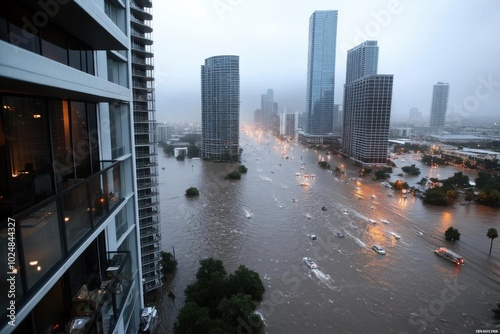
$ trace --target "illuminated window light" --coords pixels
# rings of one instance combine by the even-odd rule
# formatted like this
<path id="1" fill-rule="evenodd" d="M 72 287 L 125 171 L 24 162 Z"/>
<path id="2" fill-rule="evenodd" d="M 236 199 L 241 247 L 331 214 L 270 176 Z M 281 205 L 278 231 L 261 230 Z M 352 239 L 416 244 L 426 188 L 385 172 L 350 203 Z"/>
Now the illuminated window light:
<path id="1" fill-rule="evenodd" d="M 38 261 L 34 260 L 36 261 L 32 261 L 28 263 L 32 266 L 34 266 L 38 264 Z"/>
<path id="2" fill-rule="evenodd" d="M 42 117 L 41 116 L 40 114 L 39 114 L 33 114 L 33 118 L 37 119 Z"/>

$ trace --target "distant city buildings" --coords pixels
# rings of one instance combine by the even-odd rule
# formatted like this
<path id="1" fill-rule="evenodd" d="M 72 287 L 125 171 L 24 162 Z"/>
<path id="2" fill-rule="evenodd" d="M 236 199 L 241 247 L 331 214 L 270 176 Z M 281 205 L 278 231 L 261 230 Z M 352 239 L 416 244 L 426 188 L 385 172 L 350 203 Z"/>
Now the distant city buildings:
<path id="1" fill-rule="evenodd" d="M 426 125 L 428 124 L 424 122 L 424 118 L 422 116 L 422 112 L 416 107 L 411 107 L 409 111 L 408 118 L 406 122 L 406 125 L 413 126 L 419 126 Z"/>
<path id="2" fill-rule="evenodd" d="M 447 107 L 449 91 L 449 84 L 447 83 L 439 82 L 433 86 L 433 91 L 431 108 L 430 117 L 430 123 L 431 131 L 436 132 L 442 127 L 444 127 L 445 123 Z"/>
<path id="3" fill-rule="evenodd" d="M 337 130 L 339 127 L 333 125 L 334 99 L 335 71 L 335 62 L 338 12 L 335 10 L 326 10 L 324 11 L 315 11 L 311 16 L 309 22 L 309 41 L 308 52 L 306 106 L 306 113 L 307 117 L 304 132 L 311 135 L 328 135 L 333 133 L 334 126 Z"/>
<path id="4" fill-rule="evenodd" d="M 160 142 L 167 142 L 170 138 L 172 134 L 172 128 L 169 124 L 165 123 L 157 123 L 157 127 L 156 131 L 158 140 Z"/>
<path id="5" fill-rule="evenodd" d="M 220 161 L 239 160 L 239 129 L 240 107 L 240 89 L 239 56 L 229 55 L 223 55 L 207 58 L 201 68 L 201 89 L 202 111 L 202 144 L 201 149 L 203 158 Z"/>
<path id="6" fill-rule="evenodd" d="M 267 130 L 272 128 L 276 126 L 275 121 L 276 123 L 276 117 L 278 117 L 278 104 L 274 100 L 274 93 L 273 89 L 268 89 L 266 94 L 261 94 L 261 119 L 260 123 L 262 128 Z"/>
<path id="7" fill-rule="evenodd" d="M 353 159 L 363 164 L 371 165 L 386 164 L 387 160 L 388 141 L 392 98 L 393 75 L 377 75 L 378 47 L 376 41 L 366 41 L 348 51 L 347 60 L 346 82 L 344 89 L 344 111 L 342 145 L 344 153 Z"/>

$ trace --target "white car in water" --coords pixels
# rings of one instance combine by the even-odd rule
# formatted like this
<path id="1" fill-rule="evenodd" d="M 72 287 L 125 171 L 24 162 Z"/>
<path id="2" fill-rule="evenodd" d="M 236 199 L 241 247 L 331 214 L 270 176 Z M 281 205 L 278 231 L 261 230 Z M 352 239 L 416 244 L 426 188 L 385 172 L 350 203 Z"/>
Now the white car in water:
<path id="1" fill-rule="evenodd" d="M 379 254 L 384 255 L 386 254 L 386 251 L 379 245 L 375 245 L 371 248 L 374 250 Z"/>

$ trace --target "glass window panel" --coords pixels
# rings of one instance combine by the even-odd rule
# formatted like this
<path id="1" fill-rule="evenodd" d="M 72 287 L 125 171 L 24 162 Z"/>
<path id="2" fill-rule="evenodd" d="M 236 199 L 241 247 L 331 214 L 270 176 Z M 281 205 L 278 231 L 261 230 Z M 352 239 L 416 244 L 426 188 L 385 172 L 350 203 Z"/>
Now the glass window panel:
<path id="1" fill-rule="evenodd" d="M 8 31 L 8 25 L 7 21 L 4 17 L 0 16 L 0 40 L 8 41 L 9 40 Z"/>
<path id="2" fill-rule="evenodd" d="M 3 97 L 5 135 L 7 139 L 6 144 L 9 149 L 9 157 L 10 182 L 12 206 L 14 213 L 26 207 L 44 199 L 53 194 L 51 156 L 51 152 L 46 100 L 43 99 L 20 97 Z"/>
<path id="3" fill-rule="evenodd" d="M 86 72 L 89 74 L 93 75 L 95 74 L 94 59 L 94 54 L 92 50 L 87 50 L 87 68 Z"/>
<path id="4" fill-rule="evenodd" d="M 81 70 L 82 68 L 81 62 L 81 58 L 80 41 L 77 39 L 71 36 L 68 41 L 68 43 L 69 66 L 70 66 L 76 69 Z"/>
<path id="5" fill-rule="evenodd" d="M 61 235 L 58 221 L 58 217 L 55 203 L 52 203 L 47 206 L 39 210 L 28 217 L 18 222 L 20 226 L 26 269 L 26 274 L 29 288 L 33 287 L 62 257 Z"/>
<path id="6" fill-rule="evenodd" d="M 42 55 L 46 57 L 59 62 L 63 64 L 68 65 L 67 38 L 66 33 L 60 29 L 52 25 L 48 24 L 41 29 L 42 45 Z"/>
<path id="7" fill-rule="evenodd" d="M 62 198 L 62 206 L 64 226 L 65 227 L 68 250 L 72 249 L 91 229 L 91 224 L 90 207 L 89 207 L 87 186 L 80 186 L 71 191 L 71 192 Z"/>
<path id="8" fill-rule="evenodd" d="M 84 102 L 71 101 L 71 116 L 73 140 L 73 150 L 75 165 L 75 170 L 76 178 L 83 179 L 91 175 L 89 136 L 87 118 L 87 110 Z"/>
<path id="9" fill-rule="evenodd" d="M 40 49 L 39 30 L 35 24 L 30 20 L 26 20 L 26 18 L 33 18 L 33 11 L 24 8 L 20 1 L 10 1 L 8 7 L 10 23 L 9 26 L 9 37 L 10 43 L 35 53 L 40 54 Z"/>
<path id="10" fill-rule="evenodd" d="M 87 103 L 88 126 L 90 138 L 90 143 L 92 171 L 93 174 L 97 173 L 100 169 L 99 148 L 99 144 L 97 114 L 97 105 L 94 103 Z"/>
<path id="11" fill-rule="evenodd" d="M 68 101 L 52 100 L 48 101 L 48 106 L 50 117 L 50 126 L 52 134 L 52 143 L 54 155 L 53 162 L 55 177 L 55 181 L 58 191 L 65 189 L 69 185 L 74 183 L 75 177 L 73 165 L 73 160 L 71 138 L 70 119 Z"/>
<path id="12" fill-rule="evenodd" d="M 87 72 L 87 51 L 85 50 L 81 50 L 80 54 L 81 56 L 81 69 L 83 72 Z"/>

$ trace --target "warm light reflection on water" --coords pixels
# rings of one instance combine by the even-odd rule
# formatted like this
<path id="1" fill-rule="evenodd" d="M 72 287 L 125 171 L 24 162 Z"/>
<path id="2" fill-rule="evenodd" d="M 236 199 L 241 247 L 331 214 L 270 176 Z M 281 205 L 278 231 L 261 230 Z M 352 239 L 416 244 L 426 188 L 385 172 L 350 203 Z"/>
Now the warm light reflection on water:
<path id="1" fill-rule="evenodd" d="M 161 174 L 162 248 L 169 252 L 174 244 L 179 266 L 171 289 L 176 296 L 175 304 L 166 297 L 159 332 L 168 333 L 179 309 L 184 301 L 183 290 L 193 280 L 199 259 L 214 256 L 221 259 L 230 273 L 242 263 L 259 273 L 266 288 L 265 300 L 257 307 L 265 319 L 267 333 L 415 333 L 419 330 L 410 321 L 426 320 L 418 315 L 420 309 L 426 309 L 453 280 L 466 287 L 453 302 L 447 303 L 435 321 L 427 321 L 430 329 L 445 333 L 463 333 L 465 318 L 469 328 L 478 328 L 493 321 L 490 309 L 500 292 L 500 242 L 494 241 L 492 256 L 488 257 L 489 241 L 486 235 L 487 229 L 498 225 L 499 211 L 477 205 L 444 208 L 425 205 L 411 194 L 405 199 L 398 193 L 373 181 L 370 176 L 362 178 L 362 192 L 356 192 L 358 173 L 350 161 L 334 155 L 328 158 L 332 167 L 339 166 L 349 174 L 341 176 L 318 167 L 318 153 L 295 144 L 283 145 L 264 132 L 244 132 L 241 137 L 242 162 L 249 170 L 239 181 L 224 180 L 222 176 L 237 165 L 210 163 L 202 160 L 182 162 L 162 156 L 158 157 L 160 166 L 167 168 Z M 465 258 L 465 265 L 460 267 L 434 254 L 434 250 L 442 246 L 455 250 Z M 451 224 L 462 232 L 461 241 L 449 244 L 443 237 L 443 227 Z M 188 186 L 196 186 L 202 195 L 190 201 L 182 195 Z M 301 262 L 304 256 L 313 258 L 321 270 L 314 273 Z M 401 179 L 411 185 L 421 178 L 395 176 L 401 171 L 395 170 L 391 182 Z M 387 252 L 385 256 L 377 254 L 371 247 L 379 243 Z M 453 175 L 454 169 L 442 166 L 439 175 Z M 422 166 L 422 176 L 429 174 L 430 167 Z M 315 174 L 315 178 L 304 178 L 302 173 Z M 401 236 L 400 241 L 391 236 L 391 231 Z M 336 231 L 341 231 L 346 237 L 338 237 Z M 300 182 L 309 182 L 309 186 L 299 186 Z M 311 240 L 310 234 L 316 234 L 317 240 Z M 368 219 L 376 220 L 376 224 L 369 224 Z M 381 222 L 382 218 L 388 219 L 387 225 Z"/>

